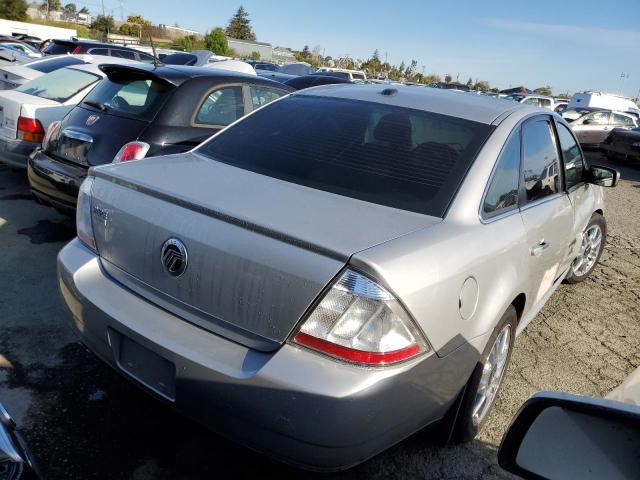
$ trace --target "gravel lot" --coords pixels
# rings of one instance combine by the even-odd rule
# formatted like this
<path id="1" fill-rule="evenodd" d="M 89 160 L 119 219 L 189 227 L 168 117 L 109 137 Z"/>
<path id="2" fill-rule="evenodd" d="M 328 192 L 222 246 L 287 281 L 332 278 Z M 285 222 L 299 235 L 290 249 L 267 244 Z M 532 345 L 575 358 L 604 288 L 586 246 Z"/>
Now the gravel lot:
<path id="1" fill-rule="evenodd" d="M 188 421 L 145 394 L 100 362 L 79 343 L 67 327 L 67 316 L 57 291 L 54 260 L 59 249 L 74 236 L 74 222 L 31 200 L 24 172 L 0 166 L 0 311 L 0 399 L 18 421 L 46 478 L 85 479 L 185 479 L 232 475 L 236 478 L 277 475 L 282 479 L 311 477 L 228 442 Z M 589 280 L 577 286 L 562 285 L 544 309 L 517 340 L 511 366 L 488 425 L 477 441 L 469 445 L 440 447 L 431 442 L 427 431 L 348 472 L 318 477 L 354 479 L 400 478 L 511 478 L 496 465 L 496 448 L 510 419 L 521 403 L 537 390 L 564 390 L 603 397 L 640 364 L 640 171 L 640 167 L 619 166 L 624 179 L 617 189 L 607 189 L 607 215 L 610 239 L 600 265 Z"/>

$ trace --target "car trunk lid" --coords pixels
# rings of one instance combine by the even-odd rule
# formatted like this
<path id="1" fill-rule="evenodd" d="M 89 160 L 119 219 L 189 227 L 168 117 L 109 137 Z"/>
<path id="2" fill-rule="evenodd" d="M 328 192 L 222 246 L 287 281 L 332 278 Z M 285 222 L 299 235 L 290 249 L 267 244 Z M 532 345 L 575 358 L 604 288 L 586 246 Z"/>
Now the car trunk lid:
<path id="1" fill-rule="evenodd" d="M 11 90 L 12 91 L 0 91 L 0 135 L 3 139 L 10 140 L 15 140 L 17 137 L 17 130 L 18 120 L 21 115 L 30 118 L 37 118 L 38 109 L 44 107 L 61 106 L 58 102 Z"/>
<path id="2" fill-rule="evenodd" d="M 361 201 L 282 181 L 206 159 L 195 153 L 148 159 L 95 170 L 93 221 L 98 249 L 106 270 L 132 290 L 180 316 L 209 330 L 251 347 L 267 351 L 278 348 L 325 287 L 343 269 L 351 254 L 441 221 L 436 218 Z M 187 268 L 181 276 L 175 278 L 164 269 L 161 252 L 163 244 L 171 239 L 179 240 L 187 249 Z"/>

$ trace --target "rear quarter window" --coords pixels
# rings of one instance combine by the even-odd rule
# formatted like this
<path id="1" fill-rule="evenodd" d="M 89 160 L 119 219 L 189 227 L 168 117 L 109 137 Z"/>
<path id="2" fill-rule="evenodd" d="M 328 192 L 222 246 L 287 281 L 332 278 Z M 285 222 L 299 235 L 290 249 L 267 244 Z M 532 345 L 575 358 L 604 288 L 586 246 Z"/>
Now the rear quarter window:
<path id="1" fill-rule="evenodd" d="M 214 160 L 275 178 L 348 197 L 428 215 L 442 217 L 479 150 L 492 130 L 491 126 L 449 116 L 369 102 L 310 96 L 291 96 L 269 105 L 249 116 L 201 146 L 198 151 Z"/>

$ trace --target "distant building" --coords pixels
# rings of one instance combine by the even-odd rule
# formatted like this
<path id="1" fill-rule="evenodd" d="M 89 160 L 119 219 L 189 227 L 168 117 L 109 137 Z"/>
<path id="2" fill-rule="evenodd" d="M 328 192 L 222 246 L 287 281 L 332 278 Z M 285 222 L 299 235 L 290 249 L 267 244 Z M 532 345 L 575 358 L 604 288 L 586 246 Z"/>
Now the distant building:
<path id="1" fill-rule="evenodd" d="M 233 50 L 239 58 L 250 58 L 253 52 L 258 52 L 261 60 L 271 61 L 273 57 L 273 49 L 272 45 L 268 43 L 245 40 L 240 40 L 227 37 L 228 44 L 229 48 Z"/>
<path id="2" fill-rule="evenodd" d="M 272 61 L 283 64 L 294 62 L 296 62 L 296 58 L 291 49 L 284 47 L 276 47 L 272 49 Z"/>
<path id="3" fill-rule="evenodd" d="M 173 26 L 163 24 L 159 24 L 158 28 L 163 31 L 167 38 L 174 40 L 180 38 L 187 36 L 195 36 L 200 37 L 203 35 L 199 32 L 194 30 Z"/>

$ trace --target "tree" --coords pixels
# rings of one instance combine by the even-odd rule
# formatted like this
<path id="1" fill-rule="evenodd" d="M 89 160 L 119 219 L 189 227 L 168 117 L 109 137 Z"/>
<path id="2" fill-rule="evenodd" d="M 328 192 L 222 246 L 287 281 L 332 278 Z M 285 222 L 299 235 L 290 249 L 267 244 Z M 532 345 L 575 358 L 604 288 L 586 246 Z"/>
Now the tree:
<path id="1" fill-rule="evenodd" d="M 542 95 L 551 96 L 552 94 L 552 89 L 549 85 L 541 87 L 535 89 L 534 92 L 534 93 Z"/>
<path id="2" fill-rule="evenodd" d="M 62 5 L 60 0 L 44 0 L 40 7 L 40 10 L 46 12 L 57 11 L 61 11 L 62 9 Z"/>
<path id="3" fill-rule="evenodd" d="M 490 86 L 488 81 L 482 80 L 478 81 L 477 80 L 473 87 L 473 89 L 483 92 L 486 92 L 490 90 Z"/>
<path id="4" fill-rule="evenodd" d="M 195 35 L 188 35 L 178 39 L 175 42 L 176 45 L 182 47 L 185 51 L 189 51 L 201 49 L 205 49 L 204 41 L 199 37 Z"/>
<path id="5" fill-rule="evenodd" d="M 217 55 L 227 56 L 229 53 L 229 48 L 227 39 L 225 33 L 223 29 L 218 27 L 213 30 L 204 36 L 204 42 L 206 49 L 211 51 Z"/>
<path id="6" fill-rule="evenodd" d="M 115 26 L 113 16 L 109 15 L 106 16 L 102 15 L 98 15 L 94 20 L 90 28 L 96 33 L 100 33 L 106 36 L 110 32 L 114 30 Z"/>
<path id="7" fill-rule="evenodd" d="M 127 23 L 120 25 L 119 32 L 120 34 L 129 36 L 140 37 L 141 31 L 139 26 Z"/>
<path id="8" fill-rule="evenodd" d="M 26 12 L 28 7 L 25 0 L 0 0 L 0 18 L 9 20 L 22 21 L 27 20 L 27 14 Z"/>
<path id="9" fill-rule="evenodd" d="M 449 73 L 445 74 L 444 79 L 445 83 L 451 83 L 452 79 L 452 78 L 451 74 L 447 74 Z"/>
<path id="10" fill-rule="evenodd" d="M 83 6 L 79 11 L 78 13 L 83 14 L 88 14 L 90 13 L 88 8 L 85 6 Z"/>
<path id="11" fill-rule="evenodd" d="M 69 3 L 64 6 L 63 11 L 67 16 L 71 16 L 71 17 L 75 16 L 76 12 L 77 12 L 77 8 L 75 3 Z"/>
<path id="12" fill-rule="evenodd" d="M 256 61 L 261 59 L 261 56 L 259 52 L 257 51 L 253 51 L 250 57 L 251 59 Z"/>
<path id="13" fill-rule="evenodd" d="M 150 21 L 145 19 L 140 15 L 131 15 L 127 17 L 127 23 L 136 25 L 145 26 L 150 26 L 151 22 Z"/>
<path id="14" fill-rule="evenodd" d="M 226 28 L 226 35 L 234 39 L 255 41 L 256 37 L 251 27 L 249 16 L 245 9 L 241 5 L 230 20 Z"/>
<path id="15" fill-rule="evenodd" d="M 473 80 L 470 76 L 466 84 L 467 87 L 472 88 L 473 84 Z"/>

